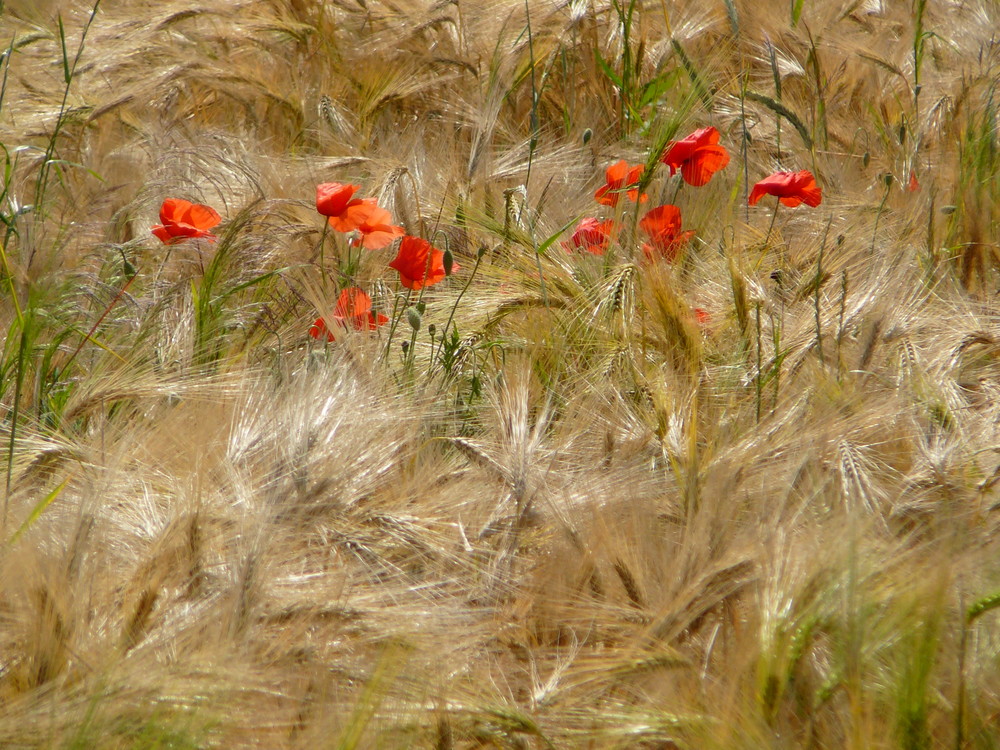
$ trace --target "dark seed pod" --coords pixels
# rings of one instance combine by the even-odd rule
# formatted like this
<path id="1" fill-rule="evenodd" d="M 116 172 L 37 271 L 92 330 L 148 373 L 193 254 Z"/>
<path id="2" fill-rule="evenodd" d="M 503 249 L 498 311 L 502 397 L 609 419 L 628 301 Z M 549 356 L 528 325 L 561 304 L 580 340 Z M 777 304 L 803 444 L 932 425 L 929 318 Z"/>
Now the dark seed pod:
<path id="1" fill-rule="evenodd" d="M 445 249 L 443 256 L 443 265 L 446 276 L 451 276 L 454 264 L 454 260 L 452 252 L 450 249 Z"/>

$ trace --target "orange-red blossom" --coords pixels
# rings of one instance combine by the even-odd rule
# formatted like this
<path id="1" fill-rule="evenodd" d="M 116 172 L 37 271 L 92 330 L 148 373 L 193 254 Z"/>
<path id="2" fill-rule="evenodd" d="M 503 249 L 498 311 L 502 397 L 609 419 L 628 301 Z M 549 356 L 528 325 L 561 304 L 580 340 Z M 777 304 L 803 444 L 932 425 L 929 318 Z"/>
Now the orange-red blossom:
<path id="1" fill-rule="evenodd" d="M 343 289 L 339 297 L 335 311 L 330 317 L 337 327 L 344 328 L 350 327 L 356 330 L 373 330 L 389 321 L 385 315 L 372 313 L 372 300 L 362 289 L 355 287 Z M 309 329 L 310 336 L 317 339 L 325 336 L 327 341 L 334 341 L 335 337 L 325 319 L 320 316 Z"/>
<path id="2" fill-rule="evenodd" d="M 631 201 L 647 202 L 648 196 L 644 193 L 640 194 L 637 187 L 628 189 L 632 186 L 637 184 L 643 174 L 645 166 L 641 164 L 629 167 L 624 159 L 606 168 L 606 184 L 598 189 L 595 193 L 595 198 L 601 205 L 616 206 L 623 191 Z"/>
<path id="3" fill-rule="evenodd" d="M 786 206 L 795 207 L 803 203 L 814 208 L 821 204 L 822 194 L 812 173 L 807 170 L 802 170 L 795 172 L 777 172 L 755 184 L 750 194 L 748 201 L 749 205 L 756 205 L 763 196 L 768 194 L 776 196 Z"/>
<path id="4" fill-rule="evenodd" d="M 401 285 L 412 290 L 419 290 L 425 286 L 431 286 L 443 280 L 447 276 L 444 265 L 444 253 L 431 245 L 427 240 L 418 237 L 404 236 L 399 246 L 396 258 L 388 265 L 399 272 Z M 453 264 L 451 272 L 458 270 L 458 264 Z"/>
<path id="5" fill-rule="evenodd" d="M 669 167 L 672 176 L 679 170 L 685 182 L 693 186 L 704 186 L 716 172 L 722 169 L 729 163 L 730 157 L 725 148 L 718 144 L 720 136 L 714 127 L 700 128 L 684 139 L 669 144 L 667 150 L 660 160 Z"/>
<path id="6" fill-rule="evenodd" d="M 658 256 L 672 262 L 682 246 L 694 235 L 693 231 L 681 231 L 681 216 L 680 211 L 676 206 L 668 204 L 651 209 L 639 222 L 639 227 L 650 237 L 650 243 L 643 243 L 643 250 L 647 258 L 651 260 Z"/>
<path id="7" fill-rule="evenodd" d="M 208 230 L 220 223 L 221 217 L 214 209 L 206 205 L 193 203 L 182 199 L 168 198 L 163 201 L 159 214 L 161 224 L 152 227 L 151 232 L 165 244 L 175 244 L 189 238 L 203 237 L 213 242 L 218 238 Z"/>

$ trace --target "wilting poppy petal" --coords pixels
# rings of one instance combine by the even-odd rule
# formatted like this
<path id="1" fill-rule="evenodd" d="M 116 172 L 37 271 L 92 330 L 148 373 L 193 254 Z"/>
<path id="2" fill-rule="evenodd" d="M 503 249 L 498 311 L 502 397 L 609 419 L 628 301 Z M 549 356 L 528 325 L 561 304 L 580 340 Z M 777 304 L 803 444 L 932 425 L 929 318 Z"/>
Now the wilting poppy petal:
<path id="1" fill-rule="evenodd" d="M 720 135 L 714 127 L 707 127 L 695 131 L 685 138 L 669 145 L 661 161 L 669 167 L 673 176 L 679 169 L 685 182 L 694 186 L 702 186 L 708 182 L 715 173 L 725 167 L 729 162 L 730 157 L 726 149 L 718 144 Z"/>
<path id="2" fill-rule="evenodd" d="M 812 207 L 818 206 L 822 199 L 821 188 L 819 188 L 812 173 L 807 170 L 803 170 L 796 172 L 777 172 L 755 184 L 750 194 L 748 201 L 749 205 L 755 205 L 765 195 L 775 195 L 785 206 L 794 207 L 799 205 L 803 202 Z"/>

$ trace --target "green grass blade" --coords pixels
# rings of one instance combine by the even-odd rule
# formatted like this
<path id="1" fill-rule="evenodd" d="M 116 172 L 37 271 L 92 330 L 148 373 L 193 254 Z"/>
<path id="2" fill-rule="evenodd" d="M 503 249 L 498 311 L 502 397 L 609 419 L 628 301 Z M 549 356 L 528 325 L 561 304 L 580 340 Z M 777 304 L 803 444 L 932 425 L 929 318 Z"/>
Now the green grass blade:
<path id="1" fill-rule="evenodd" d="M 64 81 L 68 86 L 71 81 L 72 74 L 70 68 L 68 53 L 66 43 L 66 37 L 65 30 L 61 14 L 57 15 L 58 28 L 61 48 L 62 64 L 64 76 Z"/>
<path id="2" fill-rule="evenodd" d="M 72 477 L 67 478 L 36 504 L 27 518 L 15 532 L 7 543 L 8 546 L 13 545 L 34 523 L 44 512 L 58 497 L 68 484 Z"/>
<path id="3" fill-rule="evenodd" d="M 540 245 L 538 247 L 536 251 L 538 255 L 544 255 L 547 250 L 563 233 L 580 220 L 580 217 L 576 217 L 565 224 L 554 234 L 549 237 Z"/>
<path id="4" fill-rule="evenodd" d="M 800 20 L 804 4 L 804 0 L 792 0 L 791 9 L 791 24 L 792 28 L 795 28 Z"/>

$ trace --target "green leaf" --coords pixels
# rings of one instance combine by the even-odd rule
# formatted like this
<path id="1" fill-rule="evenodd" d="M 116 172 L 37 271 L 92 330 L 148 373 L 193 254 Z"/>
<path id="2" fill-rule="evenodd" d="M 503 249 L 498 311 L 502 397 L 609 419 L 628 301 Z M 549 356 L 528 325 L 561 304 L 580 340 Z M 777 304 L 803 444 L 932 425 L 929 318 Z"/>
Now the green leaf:
<path id="1" fill-rule="evenodd" d="M 35 505 L 28 517 L 15 532 L 8 542 L 8 546 L 14 544 L 30 527 L 62 492 L 70 481 L 71 477 L 67 478 Z"/>
<path id="2" fill-rule="evenodd" d="M 61 14 L 58 14 L 57 18 L 59 35 L 62 54 L 62 62 L 64 74 L 64 80 L 67 85 L 71 82 L 71 74 L 69 64 L 68 52 L 66 45 L 66 36 Z"/>
<path id="3" fill-rule="evenodd" d="M 554 234 L 548 238 L 538 247 L 536 251 L 538 255 L 543 255 L 552 244 L 568 229 L 578 221 L 580 217 L 576 217 L 564 225 Z"/>
<path id="4" fill-rule="evenodd" d="M 792 0 L 791 13 L 791 25 L 794 29 L 800 19 L 804 4 L 804 0 Z"/>
<path id="5" fill-rule="evenodd" d="M 599 66 L 612 83 L 623 93 L 624 85 L 620 76 L 613 70 L 609 64 L 603 57 L 598 50 L 595 50 L 595 57 Z"/>

